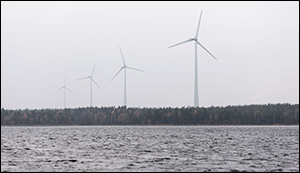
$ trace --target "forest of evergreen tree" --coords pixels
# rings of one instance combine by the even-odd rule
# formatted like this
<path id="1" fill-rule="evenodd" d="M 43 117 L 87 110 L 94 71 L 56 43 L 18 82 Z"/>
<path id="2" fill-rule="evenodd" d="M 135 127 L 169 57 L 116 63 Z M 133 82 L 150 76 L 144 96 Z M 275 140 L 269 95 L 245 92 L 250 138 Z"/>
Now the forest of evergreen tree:
<path id="1" fill-rule="evenodd" d="M 299 125 L 299 104 L 275 104 L 253 105 L 217 107 L 213 106 L 205 108 L 206 107 L 191 107 L 173 108 L 169 107 L 157 108 L 137 108 L 115 107 L 96 107 L 76 108 L 54 109 L 25 109 L 13 110 L 2 108 L 1 111 L 1 125 Z"/>

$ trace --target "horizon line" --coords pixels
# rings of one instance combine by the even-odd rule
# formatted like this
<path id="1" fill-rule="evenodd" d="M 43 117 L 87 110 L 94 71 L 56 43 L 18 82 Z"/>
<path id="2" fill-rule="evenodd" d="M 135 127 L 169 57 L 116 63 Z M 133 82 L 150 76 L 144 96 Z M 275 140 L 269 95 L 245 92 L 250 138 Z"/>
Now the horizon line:
<path id="1" fill-rule="evenodd" d="M 276 105 L 280 104 L 282 105 L 286 104 L 293 105 L 299 105 L 299 103 L 290 103 L 286 102 L 284 103 L 273 103 L 255 104 L 232 105 L 220 106 L 216 105 L 206 106 L 198 106 L 198 107 L 187 105 L 189 106 L 177 106 L 173 107 L 169 106 L 163 106 L 157 107 L 153 106 L 153 107 L 148 106 L 150 107 L 143 106 L 145 107 L 134 106 L 130 107 L 126 106 L 122 105 L 124 106 L 118 105 L 120 106 L 88 106 L 84 107 L 66 108 L 20 108 L 14 109 L 1 107 L 1 110 L 5 109 L 6 110 L 35 110 L 52 109 L 56 109 L 60 110 L 67 109 L 73 109 L 90 108 L 123 108 L 125 107 L 127 109 L 131 108 L 132 109 L 141 109 L 145 108 L 152 109 L 159 109 L 174 108 L 172 109 L 181 108 L 196 108 L 196 109 L 217 107 L 223 108 L 227 107 L 244 106 L 256 106 L 267 105 L 265 106 L 272 105 Z"/>

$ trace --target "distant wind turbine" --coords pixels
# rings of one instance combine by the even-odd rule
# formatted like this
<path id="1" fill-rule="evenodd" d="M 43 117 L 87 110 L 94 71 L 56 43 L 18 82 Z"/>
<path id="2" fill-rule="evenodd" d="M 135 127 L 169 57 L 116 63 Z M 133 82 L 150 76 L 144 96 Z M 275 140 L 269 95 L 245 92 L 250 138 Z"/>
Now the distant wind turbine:
<path id="1" fill-rule="evenodd" d="M 97 62 L 96 62 L 93 69 L 92 74 L 89 76 L 77 79 L 75 80 L 79 80 L 86 79 L 90 78 L 90 106 L 92 106 L 92 82 L 93 82 L 97 85 L 100 90 L 101 88 L 100 87 L 92 77 L 94 72 L 95 68 Z"/>
<path id="2" fill-rule="evenodd" d="M 217 60 L 217 58 L 210 53 L 198 40 L 198 34 L 200 23 L 202 13 L 202 9 L 200 15 L 200 16 L 197 29 L 195 37 L 179 43 L 168 47 L 169 48 L 180 45 L 181 44 L 186 43 L 191 41 L 195 41 L 195 77 L 194 94 L 194 106 L 197 107 L 199 106 L 198 91 L 198 77 L 197 60 L 197 43 L 200 46 L 215 59 Z"/>
<path id="3" fill-rule="evenodd" d="M 75 93 L 71 91 L 71 90 L 66 87 L 66 74 L 65 77 L 65 81 L 64 86 L 54 91 L 55 92 L 59 90 L 64 88 L 64 109 L 66 105 L 66 92 L 65 91 L 66 89 L 74 94 L 75 94 Z"/>
<path id="4" fill-rule="evenodd" d="M 124 68 L 124 104 L 126 108 L 127 103 L 126 90 L 126 69 L 130 69 L 143 72 L 145 71 L 138 69 L 126 66 L 125 61 L 123 57 L 123 56 L 120 46 L 119 47 L 123 62 L 123 67 L 121 67 L 121 68 L 111 80 L 112 81 Z"/>

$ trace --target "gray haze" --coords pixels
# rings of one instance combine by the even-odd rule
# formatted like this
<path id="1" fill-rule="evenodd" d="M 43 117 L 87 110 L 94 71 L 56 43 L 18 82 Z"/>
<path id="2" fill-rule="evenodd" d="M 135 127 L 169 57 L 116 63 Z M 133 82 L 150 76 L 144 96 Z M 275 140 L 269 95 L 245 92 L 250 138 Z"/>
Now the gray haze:
<path id="1" fill-rule="evenodd" d="M 17 1 L 13 2 L 1 1 L 1 107 L 9 109 L 64 108 L 64 90 L 53 92 L 64 85 L 65 75 L 67 76 L 66 86 L 76 94 L 66 91 L 66 108 L 86 107 L 90 105 L 90 80 L 75 81 L 75 79 L 91 75 L 95 63 L 97 62 L 94 73 L 93 78 L 102 89 L 93 84 L 93 106 L 122 106 L 124 98 L 124 76 L 123 72 L 110 81 L 123 64 L 119 49 L 121 45 L 123 55 L 128 66 L 144 70 L 146 72 L 127 71 L 127 107 L 172 107 L 193 106 L 194 100 L 194 43 L 187 43 L 167 50 L 167 47 L 195 36 L 200 13 L 203 8 L 198 39 L 218 60 L 214 59 L 206 52 L 198 46 L 199 107 L 217 106 L 280 103 L 299 104 L 299 1 L 253 2 L 249 1 L 231 2 L 226 1 L 222 2 L 150 2 L 106 2 L 80 1 L 66 2 L 52 1 L 25 2 Z"/>

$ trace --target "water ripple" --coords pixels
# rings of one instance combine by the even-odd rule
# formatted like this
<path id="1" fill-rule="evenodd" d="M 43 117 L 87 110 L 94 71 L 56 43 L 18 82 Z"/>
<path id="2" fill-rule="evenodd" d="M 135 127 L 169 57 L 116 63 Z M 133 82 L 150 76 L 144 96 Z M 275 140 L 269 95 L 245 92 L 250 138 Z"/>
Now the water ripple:
<path id="1" fill-rule="evenodd" d="M 131 171 L 174 171 L 179 172 L 192 171 L 215 172 L 240 172 L 245 171 L 274 172 L 299 172 L 299 126 L 57 126 L 35 127 L 13 127 L 1 126 L 1 172 L 7 171 L 28 172 L 35 171 L 73 171 L 77 172 L 82 171 L 120 171 L 124 172 Z"/>

